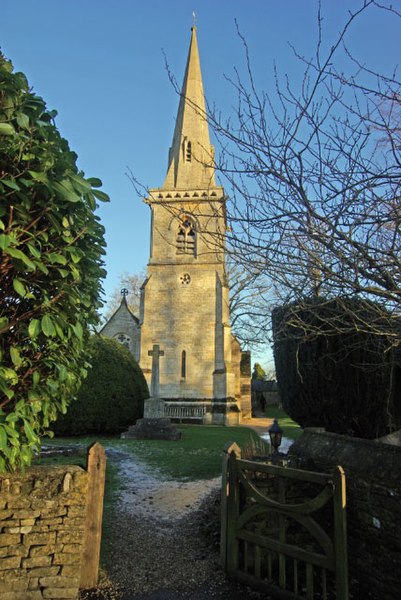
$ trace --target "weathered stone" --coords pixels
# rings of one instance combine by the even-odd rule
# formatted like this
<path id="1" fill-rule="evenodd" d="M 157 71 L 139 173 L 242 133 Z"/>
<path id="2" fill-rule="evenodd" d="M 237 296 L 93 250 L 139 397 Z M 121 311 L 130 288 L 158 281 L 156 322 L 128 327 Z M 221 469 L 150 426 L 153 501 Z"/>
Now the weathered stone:
<path id="1" fill-rule="evenodd" d="M 36 524 L 35 524 L 32 529 L 32 532 L 35 533 L 44 533 L 49 531 L 49 527 L 47 526 L 43 526 Z"/>
<path id="2" fill-rule="evenodd" d="M 15 579 L 18 579 L 22 577 L 22 572 L 18 569 L 12 569 L 4 571 L 0 571 L 0 582 L 7 582 L 11 581 Z"/>
<path id="3" fill-rule="evenodd" d="M 48 527 L 50 526 L 62 524 L 63 520 L 62 517 L 56 517 L 52 518 L 47 518 L 44 519 L 42 518 L 37 521 L 38 526 L 44 526 Z"/>
<path id="4" fill-rule="evenodd" d="M 66 467 L 34 467 L 25 475 L 10 475 L 3 487 L 0 504 L 0 600 L 42 600 L 46 598 L 77 598 L 82 550 L 81 542 L 84 533 L 88 474 L 81 467 L 68 466 L 69 477 L 65 480 Z M 59 534 L 62 542 L 55 542 Z M 66 480 L 69 486 L 64 485 L 64 491 L 60 493 Z M 11 496 L 11 490 L 19 495 Z"/>
<path id="5" fill-rule="evenodd" d="M 57 577 L 43 577 L 39 579 L 40 586 L 44 587 L 65 588 L 73 588 L 79 585 L 79 577 L 67 577 L 59 576 Z"/>
<path id="6" fill-rule="evenodd" d="M 51 518 L 52 519 L 59 517 L 62 517 L 67 514 L 67 508 L 64 506 L 60 506 L 58 505 L 51 508 L 41 510 L 41 519 Z"/>
<path id="7" fill-rule="evenodd" d="M 181 439 L 181 433 L 171 422 L 169 418 L 145 418 L 141 419 L 138 419 L 135 425 L 130 427 L 127 432 L 121 434 L 121 438 L 126 439 L 126 438 L 133 439 L 154 439 L 175 441 Z"/>
<path id="8" fill-rule="evenodd" d="M 42 594 L 40 590 L 29 590 L 25 592 L 22 592 L 22 595 L 8 595 L 2 596 L 2 600 L 43 600 L 43 598 Z M 8 592 L 8 594 L 13 594 L 13 592 Z"/>
<path id="9" fill-rule="evenodd" d="M 65 546 L 62 544 L 50 544 L 48 545 L 30 546 L 29 557 L 44 556 L 53 554 L 56 552 L 61 552 Z"/>
<path id="10" fill-rule="evenodd" d="M 82 540 L 83 531 L 69 531 L 65 530 L 67 531 L 58 531 L 57 536 L 57 542 L 60 543 L 66 543 L 73 544 L 80 543 Z"/>
<path id="11" fill-rule="evenodd" d="M 21 483 L 17 481 L 17 482 L 12 483 L 11 487 L 10 488 L 10 493 L 14 496 L 16 496 L 20 494 L 21 492 Z"/>
<path id="12" fill-rule="evenodd" d="M 38 567 L 50 566 L 52 562 L 52 557 L 50 556 L 38 556 L 34 557 L 26 558 L 22 559 L 22 568 L 27 569 Z"/>
<path id="13" fill-rule="evenodd" d="M 55 565 L 54 566 L 46 567 L 39 567 L 31 569 L 30 568 L 29 574 L 31 578 L 31 576 L 38 577 L 46 577 L 46 576 L 50 577 L 58 575 L 60 571 L 60 567 Z"/>
<path id="14" fill-rule="evenodd" d="M 1 559 L 0 568 L 1 570 L 14 569 L 19 568 L 21 563 L 21 557 L 17 556 L 14 556 L 10 557 L 6 557 Z"/>
<path id="15" fill-rule="evenodd" d="M 0 534 L 0 547 L 18 544 L 21 540 L 21 536 L 18 534 L 5 533 L 3 534 L 4 533 Z"/>
<path id="16" fill-rule="evenodd" d="M 84 528 L 85 524 L 85 518 L 82 516 L 78 517 L 64 517 L 63 522 L 63 528 L 68 528 L 66 529 L 73 528 Z"/>
<path id="17" fill-rule="evenodd" d="M 400 447 L 377 443 L 377 441 L 354 438 L 325 432 L 317 433 L 307 429 L 290 449 L 293 465 L 312 470 L 329 472 L 338 465 L 342 466 L 346 475 L 347 499 L 347 516 L 348 562 L 352 596 L 356 598 L 381 598 L 381 600 L 392 600 L 399 597 L 399 583 L 401 576 L 401 543 L 399 534 L 401 519 L 401 491 L 400 487 L 401 455 Z"/>
<path id="18" fill-rule="evenodd" d="M 61 567 L 61 575 L 64 577 L 72 577 L 76 576 L 79 570 L 76 565 L 65 565 Z"/>
<path id="19" fill-rule="evenodd" d="M 68 472 L 68 473 L 65 474 L 63 481 L 63 485 L 62 489 L 63 493 L 67 493 L 71 490 L 73 483 L 72 474 Z"/>
<path id="20" fill-rule="evenodd" d="M 45 545 L 54 544 L 56 540 L 56 534 L 53 532 L 44 532 L 42 533 L 30 533 L 29 536 L 26 536 L 25 543 L 32 545 Z"/>
<path id="21" fill-rule="evenodd" d="M 71 518 L 78 517 L 83 517 L 85 513 L 84 508 L 83 506 L 69 506 L 68 509 L 68 518 L 73 517 Z"/>
<path id="22" fill-rule="evenodd" d="M 234 425 L 239 423 L 241 396 L 240 351 L 235 345 L 230 325 L 228 286 L 226 281 L 224 237 L 226 229 L 224 188 L 216 185 L 208 127 L 203 115 L 206 111 L 202 81 L 194 28 L 186 71 L 192 75 L 186 79 L 176 121 L 176 128 L 169 154 L 168 171 L 162 187 L 150 190 L 147 200 L 152 212 L 151 252 L 140 308 L 141 324 L 134 326 L 124 298 L 119 309 L 101 331 L 102 335 L 115 337 L 124 332 L 121 341 L 130 344 L 135 357 L 139 360 L 153 397 L 159 397 L 166 400 L 166 412 L 155 418 L 189 419 L 194 422 Z M 164 354 L 157 368 L 161 385 L 155 385 L 155 356 L 153 349 L 159 345 Z M 219 400 L 221 410 L 213 412 L 214 400 Z M 249 398 L 246 412 L 251 411 Z"/>
<path id="23" fill-rule="evenodd" d="M 43 600 L 43 598 L 42 594 L 40 590 L 35 591 L 31 590 L 33 591 L 29 591 L 27 596 L 26 599 L 27 600 Z"/>
<path id="24" fill-rule="evenodd" d="M 63 588 L 65 589 L 57 588 L 45 588 L 42 593 L 43 598 L 48 599 L 54 600 L 59 599 L 67 600 L 71 599 L 75 599 L 77 596 L 78 588 Z"/>
<path id="25" fill-rule="evenodd" d="M 39 589 L 39 578 L 37 577 L 29 577 L 29 581 L 28 588 L 30 590 L 35 590 Z"/>
<path id="26" fill-rule="evenodd" d="M 3 592 L 11 590 L 20 591 L 25 591 L 28 587 L 28 577 L 25 573 L 24 575 L 19 577 L 15 577 L 5 580 L 0 579 L 0 597 L 3 598 Z"/>
<path id="27" fill-rule="evenodd" d="M 0 487 L 2 494 L 9 494 L 10 490 L 10 479 L 6 478 L 1 478 L 0 481 Z"/>
<path id="28" fill-rule="evenodd" d="M 66 553 L 77 553 L 81 552 L 82 546 L 79 544 L 65 544 L 63 548 L 63 552 Z"/>
<path id="29" fill-rule="evenodd" d="M 100 332 L 102 336 L 108 337 L 116 339 L 128 347 L 129 350 L 138 361 L 139 355 L 139 332 L 140 330 L 138 318 L 132 314 L 128 307 L 125 297 L 124 295 L 118 309 L 106 323 Z M 123 333 L 123 338 L 120 338 L 122 331 Z"/>
<path id="30" fill-rule="evenodd" d="M 53 510 L 59 506 L 58 500 L 53 499 L 51 500 L 40 498 L 42 499 L 33 498 L 31 501 L 31 505 L 33 509 L 39 509 L 42 515 L 44 514 L 48 514 Z"/>
<path id="31" fill-rule="evenodd" d="M 31 506 L 31 502 L 29 498 L 22 496 L 18 497 L 11 497 L 7 502 L 7 508 L 10 509 L 20 509 L 27 508 Z"/>
<path id="32" fill-rule="evenodd" d="M 80 562 L 80 555 L 68 553 L 56 553 L 53 558 L 53 564 L 58 565 L 78 565 Z"/>
<path id="33" fill-rule="evenodd" d="M 2 595 L 1 600 L 43 600 L 43 596 L 39 590 L 37 591 L 32 591 L 18 592 L 14 591 L 4 592 Z"/>
<path id="34" fill-rule="evenodd" d="M 25 510 L 21 509 L 22 510 L 15 510 L 12 515 L 14 519 L 31 519 L 39 517 L 40 515 L 41 514 L 39 510 L 34 510 L 30 509 Z"/>
<path id="35" fill-rule="evenodd" d="M 20 523 L 22 527 L 23 526 L 31 526 L 35 525 L 36 519 L 34 518 L 28 518 L 26 519 L 22 519 Z"/>
<path id="36" fill-rule="evenodd" d="M 26 534 L 31 532 L 33 528 L 32 526 L 15 526 L 13 527 L 6 527 L 3 529 L 4 533 L 15 533 Z"/>
<path id="37" fill-rule="evenodd" d="M 75 491 L 65 496 L 63 502 L 65 506 L 66 511 L 67 511 L 69 506 L 74 505 L 79 505 L 82 499 L 83 492 L 81 491 Z"/>
<path id="38" fill-rule="evenodd" d="M 24 557 L 28 556 L 29 551 L 29 547 L 22 544 L 16 544 L 18 545 L 13 545 L 1 547 L 0 550 L 0 557 L 11 556 L 19 556 Z M 1 567 L 1 561 L 0 563 L 0 569 Z"/>

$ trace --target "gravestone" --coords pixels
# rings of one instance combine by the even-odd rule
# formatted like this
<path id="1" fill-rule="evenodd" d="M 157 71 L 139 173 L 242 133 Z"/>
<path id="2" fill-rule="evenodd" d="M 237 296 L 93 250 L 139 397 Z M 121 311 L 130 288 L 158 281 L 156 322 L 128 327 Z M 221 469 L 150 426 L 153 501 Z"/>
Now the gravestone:
<path id="1" fill-rule="evenodd" d="M 144 418 L 137 421 L 135 425 L 130 427 L 127 432 L 122 434 L 120 438 L 143 439 L 159 439 L 175 441 L 181 438 L 181 434 L 171 422 L 170 419 L 164 416 L 164 402 L 159 396 L 160 392 L 159 387 L 159 361 L 160 357 L 164 356 L 164 351 L 160 350 L 159 345 L 154 344 L 152 350 L 148 350 L 148 355 L 152 357 L 151 392 L 151 397 L 145 400 L 144 411 Z"/>

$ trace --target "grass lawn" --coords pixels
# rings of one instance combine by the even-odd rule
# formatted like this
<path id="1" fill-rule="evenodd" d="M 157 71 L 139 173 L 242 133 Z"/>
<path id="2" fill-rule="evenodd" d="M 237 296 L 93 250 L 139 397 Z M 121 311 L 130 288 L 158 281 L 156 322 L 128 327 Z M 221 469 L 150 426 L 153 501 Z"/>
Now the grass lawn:
<path id="1" fill-rule="evenodd" d="M 282 409 L 275 405 L 270 405 L 272 406 L 268 406 L 265 412 L 266 417 L 273 418 L 277 419 L 284 432 L 283 436 L 294 440 L 302 435 L 303 429 L 286 414 Z"/>
<path id="2" fill-rule="evenodd" d="M 107 437 L 56 438 L 49 440 L 44 440 L 44 444 L 52 445 L 86 447 L 97 441 L 105 447 L 117 449 L 130 453 L 146 464 L 160 472 L 160 474 L 166 477 L 179 480 L 196 480 L 213 478 L 221 475 L 222 452 L 225 445 L 229 442 L 235 442 L 243 449 L 252 446 L 252 440 L 259 440 L 257 434 L 248 428 L 240 427 L 177 425 L 182 434 L 181 440 L 175 441 L 120 439 L 116 437 Z M 65 462 L 73 462 L 71 457 L 66 457 Z"/>

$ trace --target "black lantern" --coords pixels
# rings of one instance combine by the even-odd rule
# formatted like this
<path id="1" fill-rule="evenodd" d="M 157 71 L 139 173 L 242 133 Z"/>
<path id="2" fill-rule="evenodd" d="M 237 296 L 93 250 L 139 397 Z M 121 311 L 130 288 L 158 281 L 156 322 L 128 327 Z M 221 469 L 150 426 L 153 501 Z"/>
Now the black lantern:
<path id="1" fill-rule="evenodd" d="M 273 454 L 278 454 L 278 449 L 281 444 L 283 432 L 282 428 L 279 425 L 277 419 L 274 419 L 272 426 L 268 429 L 268 434 L 269 432 L 271 446 L 273 450 Z"/>

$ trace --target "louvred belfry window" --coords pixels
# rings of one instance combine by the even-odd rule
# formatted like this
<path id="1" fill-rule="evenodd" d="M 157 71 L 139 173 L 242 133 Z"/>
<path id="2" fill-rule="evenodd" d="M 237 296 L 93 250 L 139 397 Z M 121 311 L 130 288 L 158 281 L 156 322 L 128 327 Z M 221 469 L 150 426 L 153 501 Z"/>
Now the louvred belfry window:
<path id="1" fill-rule="evenodd" d="M 195 230 L 193 224 L 189 218 L 185 216 L 182 219 L 178 227 L 178 230 L 176 242 L 177 254 L 184 254 L 195 255 L 196 243 L 196 235 Z"/>
<path id="2" fill-rule="evenodd" d="M 186 162 L 191 162 L 192 158 L 192 145 L 190 141 L 188 141 L 186 145 L 185 156 Z"/>

